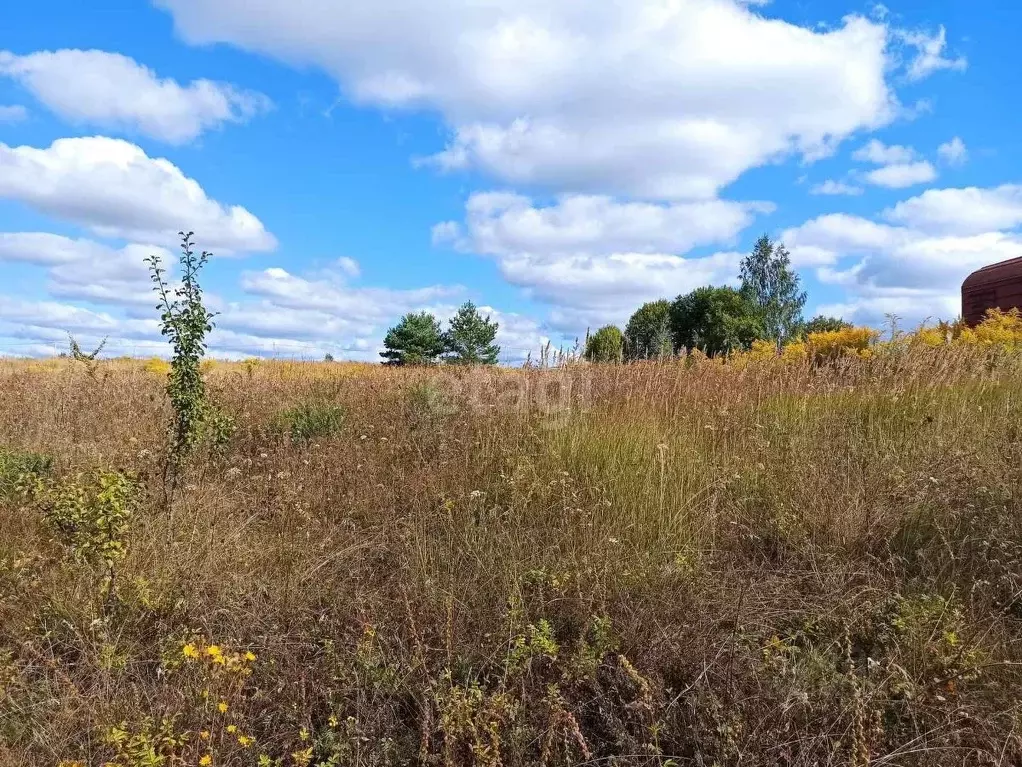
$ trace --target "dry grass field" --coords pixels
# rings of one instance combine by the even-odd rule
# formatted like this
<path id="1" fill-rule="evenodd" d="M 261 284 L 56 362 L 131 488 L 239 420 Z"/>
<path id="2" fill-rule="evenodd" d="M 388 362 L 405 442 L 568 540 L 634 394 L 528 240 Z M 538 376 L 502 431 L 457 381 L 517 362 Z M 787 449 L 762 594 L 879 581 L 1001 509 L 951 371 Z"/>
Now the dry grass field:
<path id="1" fill-rule="evenodd" d="M 0 758 L 3 767 L 74 766 L 541 765 L 1022 765 L 1022 363 L 1016 353 L 993 347 L 907 345 L 822 366 L 776 359 L 723 362 L 704 360 L 524 370 L 395 369 L 343 364 L 256 362 L 207 365 L 209 394 L 237 429 L 193 454 L 176 485 L 166 482 L 168 406 L 160 362 L 0 361 Z"/>

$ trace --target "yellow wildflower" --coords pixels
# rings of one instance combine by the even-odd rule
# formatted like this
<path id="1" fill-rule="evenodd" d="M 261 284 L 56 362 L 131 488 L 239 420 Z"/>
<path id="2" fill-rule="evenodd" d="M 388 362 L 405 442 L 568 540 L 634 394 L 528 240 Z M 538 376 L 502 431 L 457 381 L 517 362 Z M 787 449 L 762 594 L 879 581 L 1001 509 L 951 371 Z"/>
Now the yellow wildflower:
<path id="1" fill-rule="evenodd" d="M 249 747 L 254 741 L 253 737 L 247 736 L 242 735 L 237 738 L 238 743 L 243 747 Z"/>
<path id="2" fill-rule="evenodd" d="M 211 735 L 209 730 L 203 730 L 201 731 L 200 732 L 200 738 L 203 740 L 209 740 Z"/>
<path id="3" fill-rule="evenodd" d="M 230 734 L 233 734 L 237 732 L 237 728 L 236 725 L 231 724 L 226 727 L 226 731 Z"/>
<path id="4" fill-rule="evenodd" d="M 186 643 L 182 649 L 182 653 L 185 658 L 192 659 L 199 659 L 200 654 L 194 643 Z"/>
<path id="5" fill-rule="evenodd" d="M 335 715 L 331 715 L 328 719 L 328 725 L 332 728 L 336 728 L 339 723 Z"/>
<path id="6" fill-rule="evenodd" d="M 257 656 L 251 651 L 247 651 L 244 656 L 247 661 L 252 662 L 256 660 Z"/>
<path id="7" fill-rule="evenodd" d="M 210 754 L 206 754 L 199 759 L 199 765 L 202 767 L 207 767 L 212 764 L 212 757 Z"/>
<path id="8" fill-rule="evenodd" d="M 217 706 L 219 713 L 226 713 L 229 707 L 227 703 L 222 700 Z"/>
<path id="9" fill-rule="evenodd" d="M 214 659 L 222 657 L 222 649 L 218 645 L 212 644 L 214 645 L 209 645 L 206 649 L 206 654 Z"/>

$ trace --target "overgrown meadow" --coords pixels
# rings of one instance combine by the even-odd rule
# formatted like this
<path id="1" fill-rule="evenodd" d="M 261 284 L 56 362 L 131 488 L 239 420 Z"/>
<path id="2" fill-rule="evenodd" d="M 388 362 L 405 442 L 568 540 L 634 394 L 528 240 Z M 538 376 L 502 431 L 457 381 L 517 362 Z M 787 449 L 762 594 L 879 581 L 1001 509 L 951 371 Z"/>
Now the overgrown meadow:
<path id="1" fill-rule="evenodd" d="M 6 766 L 347 765 L 1009 765 L 1022 763 L 1022 363 L 1013 344 L 931 340 L 888 344 L 867 354 L 754 354 L 617 365 L 568 364 L 555 369 L 389 368 L 343 364 L 263 362 L 205 364 L 202 377 L 219 419 L 179 465 L 171 459 L 165 363 L 112 360 L 0 361 L 0 763 Z"/>

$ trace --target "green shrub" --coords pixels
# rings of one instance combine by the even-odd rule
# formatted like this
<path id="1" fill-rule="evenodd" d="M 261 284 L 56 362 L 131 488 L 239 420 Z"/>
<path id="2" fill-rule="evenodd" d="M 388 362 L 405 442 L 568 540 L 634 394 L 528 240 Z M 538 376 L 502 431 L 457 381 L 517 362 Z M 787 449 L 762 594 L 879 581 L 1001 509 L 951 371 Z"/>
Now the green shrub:
<path id="1" fill-rule="evenodd" d="M 52 467 L 52 459 L 46 455 L 0 447 L 0 498 L 10 495 L 17 489 L 20 479 L 29 475 L 40 475 L 49 473 Z"/>
<path id="2" fill-rule="evenodd" d="M 598 363 L 612 363 L 621 362 L 623 357 L 624 337 L 620 329 L 612 325 L 606 325 L 587 338 L 584 355 L 588 361 Z"/>
<path id="3" fill-rule="evenodd" d="M 105 565 L 109 571 L 124 556 L 129 525 L 137 501 L 138 487 L 134 479 L 123 473 L 114 471 L 96 471 L 90 474 L 83 474 L 57 481 L 36 480 L 33 494 L 56 538 L 75 560 L 95 565 Z"/>
<path id="4" fill-rule="evenodd" d="M 225 452 L 237 429 L 237 424 L 235 418 L 213 403 L 207 402 L 204 409 L 201 424 L 200 438 L 203 443 L 207 444 L 213 455 L 222 456 Z"/>
<path id="5" fill-rule="evenodd" d="M 318 438 L 328 437 L 338 432 L 344 423 L 346 412 L 341 405 L 319 402 L 304 402 L 280 412 L 273 418 L 272 431 L 279 434 L 288 434 L 294 442 L 305 442 Z"/>

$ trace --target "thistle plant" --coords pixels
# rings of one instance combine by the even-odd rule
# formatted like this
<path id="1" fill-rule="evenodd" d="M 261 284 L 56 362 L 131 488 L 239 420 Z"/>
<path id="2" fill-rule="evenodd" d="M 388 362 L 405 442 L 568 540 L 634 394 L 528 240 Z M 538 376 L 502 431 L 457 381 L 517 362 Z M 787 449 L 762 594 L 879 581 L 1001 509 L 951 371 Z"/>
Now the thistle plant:
<path id="1" fill-rule="evenodd" d="M 168 467 L 176 481 L 177 469 L 199 441 L 207 409 L 205 385 L 202 377 L 200 365 L 206 349 L 206 335 L 212 330 L 214 314 L 204 307 L 198 276 L 211 254 L 204 251 L 197 255 L 193 249 L 192 232 L 181 232 L 180 284 L 172 289 L 159 256 L 154 254 L 147 259 L 154 288 L 160 299 L 157 307 L 161 312 L 162 334 L 168 337 L 173 347 L 170 373 L 168 377 L 167 390 L 174 412 L 174 421 L 170 430 L 170 458 Z"/>

